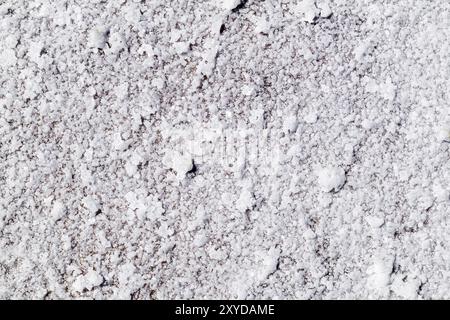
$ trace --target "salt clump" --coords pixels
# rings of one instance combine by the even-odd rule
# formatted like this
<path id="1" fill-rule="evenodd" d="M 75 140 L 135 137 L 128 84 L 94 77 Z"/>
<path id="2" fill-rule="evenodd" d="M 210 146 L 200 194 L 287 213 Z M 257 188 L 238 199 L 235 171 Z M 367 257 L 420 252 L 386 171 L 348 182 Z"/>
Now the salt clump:
<path id="1" fill-rule="evenodd" d="M 88 39 L 88 46 L 92 48 L 96 48 L 103 49 L 105 46 L 107 41 L 108 33 L 109 33 L 107 28 L 105 27 L 96 27 L 90 31 Z"/>
<path id="2" fill-rule="evenodd" d="M 389 292 L 389 285 L 391 280 L 391 276 L 393 265 L 393 259 L 389 257 L 383 258 L 378 257 L 373 260 L 373 264 L 368 267 L 367 272 L 368 276 L 367 281 L 367 286 L 369 290 L 373 292 L 376 297 L 382 296 L 386 296 Z"/>
<path id="3" fill-rule="evenodd" d="M 328 3 L 324 2 L 319 2 L 317 5 L 317 6 L 320 10 L 320 16 L 323 18 L 328 18 L 332 15 L 332 11 Z"/>
<path id="4" fill-rule="evenodd" d="M 6 67 L 11 66 L 15 64 L 17 60 L 16 55 L 14 50 L 10 49 L 7 49 L 0 53 L 0 66 L 2 67 Z"/>
<path id="5" fill-rule="evenodd" d="M 330 191 L 336 192 L 340 190 L 344 184 L 346 180 L 345 172 L 342 168 L 338 167 L 328 167 L 322 168 L 317 170 L 318 183 L 323 192 L 328 192 L 332 192 Z"/>
<path id="6" fill-rule="evenodd" d="M 450 125 L 441 125 L 437 130 L 437 131 L 436 135 L 440 143 L 441 142 L 450 142 Z"/>
<path id="7" fill-rule="evenodd" d="M 72 285 L 73 289 L 77 292 L 82 292 L 85 290 L 91 290 L 95 287 L 99 286 L 103 283 L 104 279 L 98 272 L 94 270 L 90 270 L 84 275 L 82 275 L 78 276 Z"/>
<path id="8" fill-rule="evenodd" d="M 230 11 L 236 8 L 241 2 L 241 0 L 221 0 L 221 4 L 223 9 Z"/>
<path id="9" fill-rule="evenodd" d="M 177 152 L 179 151 L 175 151 L 173 152 L 168 152 L 168 154 L 166 154 L 165 161 L 168 166 L 175 171 L 178 179 L 180 180 L 184 179 L 187 173 L 193 169 L 194 165 L 193 159 L 191 155 L 187 152 L 183 153 Z"/>
<path id="10" fill-rule="evenodd" d="M 296 7 L 296 11 L 301 17 L 302 21 L 312 23 L 316 18 L 319 14 L 320 12 L 316 6 L 315 1 L 313 0 L 302 0 Z"/>
<path id="11" fill-rule="evenodd" d="M 283 123 L 283 131 L 286 133 L 294 133 L 297 129 L 298 125 L 298 121 L 296 116 L 290 116 L 286 117 Z"/>
<path id="12" fill-rule="evenodd" d="M 66 208 L 62 202 L 60 201 L 55 201 L 53 205 L 53 207 L 50 214 L 53 221 L 57 221 L 61 219 L 66 213 Z"/>
<path id="13" fill-rule="evenodd" d="M 415 278 L 405 277 L 405 276 L 400 274 L 400 275 L 396 277 L 392 283 L 391 288 L 391 289 L 395 294 L 404 299 L 417 299 L 417 294 L 420 286 L 420 282 L 419 280 Z M 402 278 L 407 278 L 405 279 Z"/>

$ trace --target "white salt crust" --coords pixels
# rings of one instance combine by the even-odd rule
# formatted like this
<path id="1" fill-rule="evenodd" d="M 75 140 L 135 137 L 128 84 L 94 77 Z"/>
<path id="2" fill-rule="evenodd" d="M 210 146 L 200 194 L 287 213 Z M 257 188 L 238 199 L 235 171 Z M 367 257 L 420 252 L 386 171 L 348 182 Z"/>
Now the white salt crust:
<path id="1" fill-rule="evenodd" d="M 1 0 L 0 11 L 0 299 L 188 299 L 192 298 L 293 299 L 350 299 L 354 298 L 413 299 L 450 298 L 449 214 L 450 176 L 449 38 L 450 2 L 446 0 L 358 1 L 334 0 L 215 0 L 27 1 Z"/>

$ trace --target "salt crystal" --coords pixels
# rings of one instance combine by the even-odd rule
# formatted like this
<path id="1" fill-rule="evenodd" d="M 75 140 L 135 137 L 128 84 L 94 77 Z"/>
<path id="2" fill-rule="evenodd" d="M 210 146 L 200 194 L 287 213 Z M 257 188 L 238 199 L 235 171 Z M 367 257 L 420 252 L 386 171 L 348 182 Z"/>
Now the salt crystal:
<path id="1" fill-rule="evenodd" d="M 338 167 L 324 167 L 326 168 L 321 168 L 317 170 L 318 183 L 323 192 L 336 192 L 340 190 L 344 184 L 346 180 L 345 172 L 342 168 Z"/>

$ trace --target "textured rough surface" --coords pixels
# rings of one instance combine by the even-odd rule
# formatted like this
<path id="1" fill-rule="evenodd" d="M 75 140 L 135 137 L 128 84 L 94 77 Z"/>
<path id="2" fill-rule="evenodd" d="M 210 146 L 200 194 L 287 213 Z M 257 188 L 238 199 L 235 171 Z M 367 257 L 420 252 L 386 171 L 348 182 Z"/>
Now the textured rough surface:
<path id="1" fill-rule="evenodd" d="M 99 1 L 3 0 L 0 5 L 0 298 L 52 299 L 71 298 L 107 299 L 214 298 L 348 299 L 353 298 L 415 299 L 450 298 L 450 108 L 449 104 L 450 72 L 450 2 L 446 0 L 359 1 L 329 0 L 195 0 Z"/>

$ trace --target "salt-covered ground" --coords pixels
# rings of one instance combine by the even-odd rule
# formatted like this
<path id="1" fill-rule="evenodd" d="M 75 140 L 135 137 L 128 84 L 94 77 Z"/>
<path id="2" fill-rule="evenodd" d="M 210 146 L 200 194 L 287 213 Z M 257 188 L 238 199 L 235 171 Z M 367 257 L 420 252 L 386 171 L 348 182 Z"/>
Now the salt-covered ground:
<path id="1" fill-rule="evenodd" d="M 220 298 L 339 299 L 360 298 L 411 299 L 450 298 L 450 53 L 450 2 L 446 0 L 353 0 L 146 0 L 139 1 L 67 0 L 1 0 L 0 5 L 0 298 L 52 299 L 75 298 L 104 299 Z"/>

